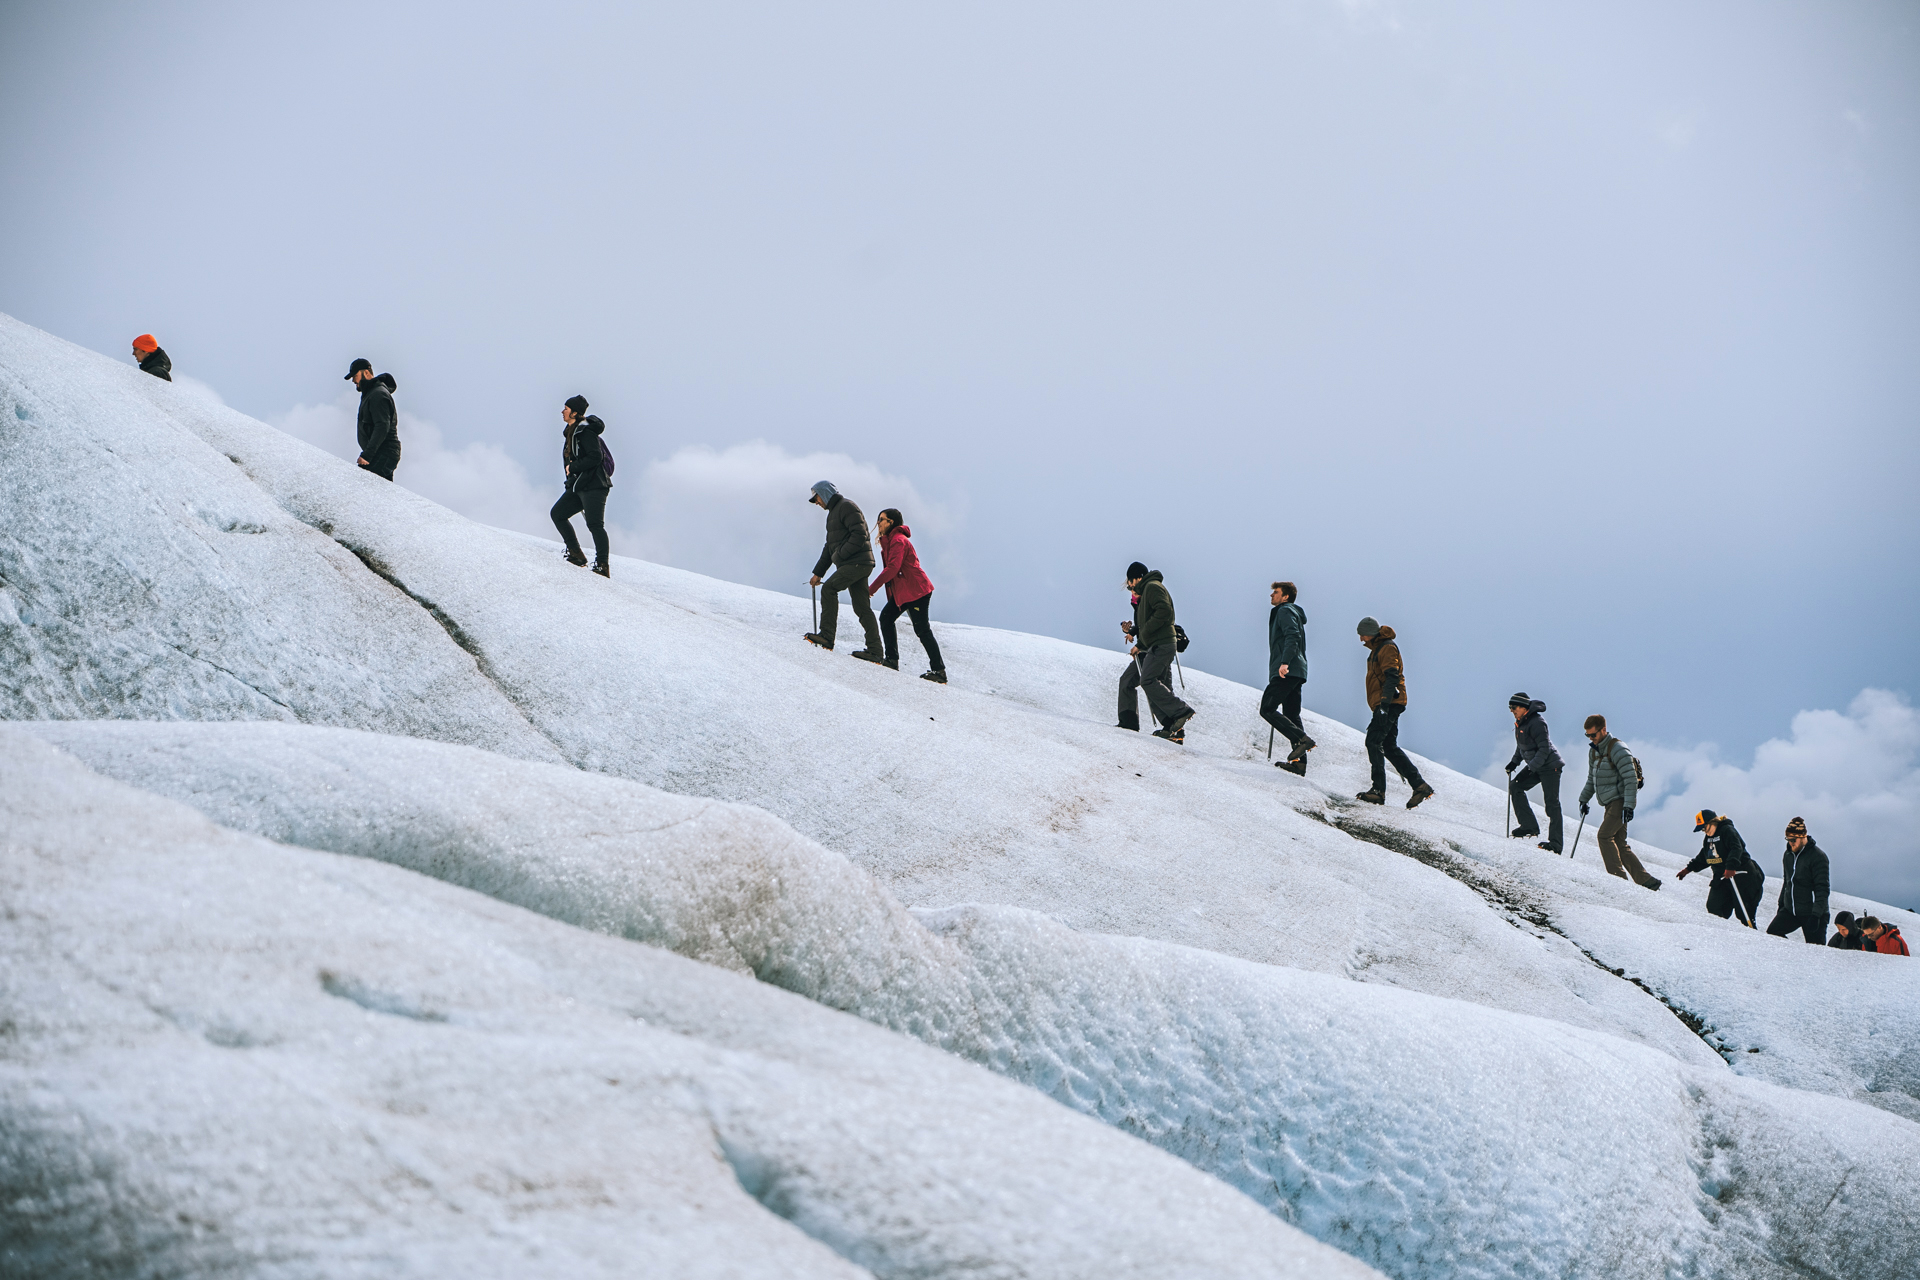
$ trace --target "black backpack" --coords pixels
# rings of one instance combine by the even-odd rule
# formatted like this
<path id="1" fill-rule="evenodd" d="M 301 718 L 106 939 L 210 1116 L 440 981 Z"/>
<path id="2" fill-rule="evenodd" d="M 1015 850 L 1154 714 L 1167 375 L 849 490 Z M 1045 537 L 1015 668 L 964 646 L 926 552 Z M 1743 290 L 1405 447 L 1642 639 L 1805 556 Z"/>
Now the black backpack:
<path id="1" fill-rule="evenodd" d="M 1182 626 L 1176 623 L 1174 627 L 1176 653 L 1183 653 L 1188 649 L 1189 639 Z"/>

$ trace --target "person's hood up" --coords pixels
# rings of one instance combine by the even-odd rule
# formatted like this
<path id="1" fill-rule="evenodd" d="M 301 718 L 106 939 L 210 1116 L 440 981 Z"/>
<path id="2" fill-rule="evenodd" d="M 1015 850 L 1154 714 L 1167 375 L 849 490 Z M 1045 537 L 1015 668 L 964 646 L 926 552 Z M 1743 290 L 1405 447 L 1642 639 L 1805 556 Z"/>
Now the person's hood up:
<path id="1" fill-rule="evenodd" d="M 812 498 L 817 498 L 823 507 L 830 507 L 834 499 L 840 496 L 835 486 L 830 482 L 824 480 L 811 485 L 811 492 Z"/>

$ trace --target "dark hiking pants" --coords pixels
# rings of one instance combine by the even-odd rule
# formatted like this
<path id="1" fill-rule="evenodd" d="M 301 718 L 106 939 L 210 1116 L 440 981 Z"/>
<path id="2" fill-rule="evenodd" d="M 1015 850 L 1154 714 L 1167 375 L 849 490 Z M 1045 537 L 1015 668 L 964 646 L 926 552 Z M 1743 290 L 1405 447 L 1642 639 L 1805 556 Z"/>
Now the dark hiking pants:
<path id="1" fill-rule="evenodd" d="M 400 457 L 400 451 L 397 445 L 379 451 L 365 463 L 360 464 L 361 468 L 392 482 Z"/>
<path id="2" fill-rule="evenodd" d="M 1263 693 L 1259 711 L 1260 716 L 1283 736 L 1291 747 L 1296 747 L 1308 737 L 1301 722 L 1301 703 L 1304 678 L 1291 677 L 1270 679 Z"/>
<path id="3" fill-rule="evenodd" d="M 896 621 L 903 614 L 908 618 L 918 639 L 926 652 L 932 672 L 944 670 L 941 654 L 930 627 L 929 612 L 931 597 L 931 593 L 903 606 L 890 601 L 881 611 L 878 621 L 884 644 L 884 656 L 890 661 L 898 661 L 899 655 Z"/>
<path id="4" fill-rule="evenodd" d="M 848 594 L 852 608 L 864 631 L 867 652 L 884 653 L 880 634 L 867 587 L 867 583 L 875 564 L 869 560 L 836 567 L 834 573 L 821 584 L 820 629 L 818 633 L 823 644 L 832 645 L 836 634 L 840 591 Z"/>
<path id="5" fill-rule="evenodd" d="M 1606 803 L 1597 834 L 1602 860 L 1608 873 L 1617 877 L 1631 880 L 1642 887 L 1652 888 L 1657 882 L 1645 869 L 1627 843 L 1627 826 L 1623 814 L 1623 802 L 1618 799 Z"/>
<path id="6" fill-rule="evenodd" d="M 607 564 L 609 555 L 609 540 L 604 525 L 604 510 L 610 489 L 590 489 L 583 493 L 569 491 L 563 494 L 550 511 L 551 518 L 561 534 L 570 553 L 581 554 L 581 549 L 571 522 L 571 516 L 583 513 L 594 544 L 597 563 Z"/>
<path id="7" fill-rule="evenodd" d="M 1174 692 L 1170 681 L 1176 646 L 1170 642 L 1143 651 L 1123 672 L 1118 686 L 1118 716 L 1120 725 L 1138 730 L 1139 724 L 1136 690 L 1144 689 L 1152 716 L 1162 725 L 1168 725 L 1183 717 L 1193 715 L 1192 709 Z"/>
<path id="8" fill-rule="evenodd" d="M 1784 937 L 1799 929 L 1808 944 L 1825 945 L 1830 916 L 1826 913 L 1800 916 L 1790 915 L 1783 909 L 1777 913 L 1765 931 L 1770 935 Z"/>
<path id="9" fill-rule="evenodd" d="M 1546 842 L 1556 853 L 1563 849 L 1563 816 L 1560 798 L 1561 769 L 1549 767 L 1544 775 L 1536 775 L 1531 767 L 1522 767 L 1510 781 L 1509 789 L 1519 826 L 1534 835 L 1539 835 L 1539 825 L 1528 802 L 1527 791 L 1535 785 L 1541 786 L 1543 803 L 1548 817 L 1548 834 Z"/>
<path id="10" fill-rule="evenodd" d="M 1756 911 L 1764 890 L 1764 877 L 1756 872 L 1740 873 L 1730 879 L 1721 875 L 1716 867 L 1706 906 L 1710 913 L 1723 919 L 1741 919 L 1736 907 L 1734 886 L 1738 886 L 1738 901 L 1745 914 L 1742 923 L 1754 921 Z"/>
<path id="11" fill-rule="evenodd" d="M 1384 794 L 1386 787 L 1385 765 L 1390 760 L 1401 778 L 1412 788 L 1417 790 L 1424 785 L 1423 779 L 1411 761 L 1397 745 L 1397 728 L 1404 706 L 1388 702 L 1376 708 L 1368 727 L 1365 740 L 1371 768 L 1373 790 Z"/>

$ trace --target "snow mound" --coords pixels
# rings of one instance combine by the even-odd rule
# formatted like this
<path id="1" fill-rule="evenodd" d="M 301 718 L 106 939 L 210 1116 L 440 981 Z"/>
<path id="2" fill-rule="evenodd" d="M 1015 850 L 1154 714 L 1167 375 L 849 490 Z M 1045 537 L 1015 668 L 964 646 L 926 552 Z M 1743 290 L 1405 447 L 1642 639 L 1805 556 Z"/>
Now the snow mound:
<path id="1" fill-rule="evenodd" d="M 221 829 L 180 805 L 102 779 L 26 734 L 0 726 L 6 930 L 0 932 L 0 1190 L 0 1270 L 45 1278 L 135 1274 L 796 1277 L 1370 1276 L 1369 1269 L 1311 1240 L 1178 1161 L 958 1060 L 775 989 L 654 949 L 593 935 L 387 865 L 271 844 Z"/>
<path id="2" fill-rule="evenodd" d="M 858 869 L 757 810 L 670 795 L 620 781 L 423 742 L 275 725 L 30 725 L 107 775 L 190 802 L 219 823 L 289 842 L 394 862 L 565 920 L 734 968 L 971 1059 L 1154 1144 L 1235 1185 L 1288 1221 L 1398 1277 L 1836 1273 L 1895 1276 L 1920 1223 L 1906 1172 L 1920 1157 L 1920 1125 L 1734 1077 L 1709 1053 L 1706 1069 L 1593 1032 L 1412 993 L 1234 960 L 1159 942 L 1082 934 L 1028 911 L 978 906 L 908 913 Z M 1870 1004 L 1910 997 L 1899 966 L 1833 952 L 1822 958 Z"/>

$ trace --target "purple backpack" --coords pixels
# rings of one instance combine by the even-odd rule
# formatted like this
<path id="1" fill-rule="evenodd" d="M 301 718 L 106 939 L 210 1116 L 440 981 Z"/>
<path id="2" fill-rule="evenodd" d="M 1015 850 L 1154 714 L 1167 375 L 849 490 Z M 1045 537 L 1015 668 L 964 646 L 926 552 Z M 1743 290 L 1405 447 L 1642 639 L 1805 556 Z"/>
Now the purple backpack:
<path id="1" fill-rule="evenodd" d="M 605 471 L 609 478 L 613 475 L 615 468 L 614 458 L 603 438 L 596 438 Z"/>

